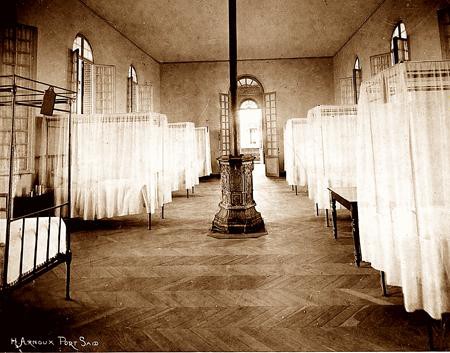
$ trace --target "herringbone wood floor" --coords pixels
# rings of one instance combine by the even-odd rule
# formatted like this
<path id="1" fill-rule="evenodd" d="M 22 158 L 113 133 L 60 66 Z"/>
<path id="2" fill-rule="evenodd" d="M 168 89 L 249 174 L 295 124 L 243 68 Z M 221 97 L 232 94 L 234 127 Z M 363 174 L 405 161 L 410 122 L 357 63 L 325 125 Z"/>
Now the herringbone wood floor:
<path id="1" fill-rule="evenodd" d="M 98 346 L 76 347 L 81 350 L 96 351 L 368 351 L 427 350 L 426 317 L 423 313 L 406 313 L 402 307 L 401 289 L 391 288 L 391 297 L 381 297 L 378 273 L 367 264 L 357 269 L 353 264 L 353 250 L 349 219 L 345 211 L 340 212 L 340 237 L 336 242 L 331 235 L 331 229 L 325 227 L 323 217 L 315 217 L 313 204 L 305 194 L 295 195 L 282 179 L 269 179 L 259 176 L 255 182 L 255 199 L 267 225 L 268 235 L 257 239 L 235 240 L 219 240 L 206 236 L 217 207 L 220 193 L 218 179 L 205 182 L 196 188 L 195 196 L 187 200 L 182 193 L 166 206 L 166 220 L 154 215 L 152 231 L 147 231 L 145 215 L 93 222 L 80 222 L 72 235 L 74 258 L 73 264 L 72 301 L 64 301 L 65 269 L 62 265 L 32 283 L 14 292 L 10 301 L 2 306 L 0 344 L 0 350 L 14 350 L 10 338 L 54 338 L 56 346 L 40 346 L 38 350 L 74 350 L 69 347 L 58 345 L 58 335 L 77 341 L 81 335 L 91 341 L 98 341 Z M 21 350 L 34 350 L 31 346 Z"/>

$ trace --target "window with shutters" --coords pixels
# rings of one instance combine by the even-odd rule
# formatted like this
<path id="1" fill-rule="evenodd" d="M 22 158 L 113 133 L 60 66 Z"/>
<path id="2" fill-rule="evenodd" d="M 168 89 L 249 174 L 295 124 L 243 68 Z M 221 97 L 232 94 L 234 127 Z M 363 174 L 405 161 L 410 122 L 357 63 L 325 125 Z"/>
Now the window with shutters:
<path id="1" fill-rule="evenodd" d="M 353 81 L 352 77 L 348 77 L 346 78 L 341 78 L 340 81 L 340 102 L 343 106 L 344 105 L 354 104 L 355 99 L 354 96 Z"/>
<path id="2" fill-rule="evenodd" d="M 83 64 L 83 99 L 82 110 L 83 114 L 107 114 L 114 113 L 115 109 L 115 67 L 110 65 L 98 65 L 85 62 Z"/>
<path id="3" fill-rule="evenodd" d="M 92 90 L 91 95 L 95 114 L 109 114 L 114 113 L 115 109 L 115 67 L 110 65 L 92 65 L 92 69 L 91 84 Z"/>
<path id="4" fill-rule="evenodd" d="M 127 110 L 129 113 L 138 111 L 138 80 L 136 71 L 133 65 L 130 65 L 128 72 L 127 85 Z"/>
<path id="5" fill-rule="evenodd" d="M 448 7 L 438 11 L 438 17 L 440 33 L 441 46 L 442 50 L 442 59 L 446 60 L 450 59 L 450 7 Z"/>
<path id="6" fill-rule="evenodd" d="M 137 110 L 139 112 L 150 112 L 154 111 L 153 102 L 153 87 L 150 83 L 146 83 L 144 84 L 140 84 L 137 86 L 138 94 L 138 98 L 137 103 L 138 101 Z"/>
<path id="7" fill-rule="evenodd" d="M 220 94 L 220 135 L 221 151 L 222 155 L 231 155 L 231 145 L 230 122 L 230 111 L 229 98 L 228 94 Z"/>
<path id="8" fill-rule="evenodd" d="M 391 63 L 391 53 L 385 53 L 376 55 L 370 57 L 370 61 L 371 75 L 373 76 L 386 69 L 390 67 Z"/>
<path id="9" fill-rule="evenodd" d="M 264 95 L 265 105 L 264 113 L 265 117 L 266 130 L 267 152 L 267 157 L 278 157 L 279 150 L 278 145 L 277 123 L 276 102 L 276 92 L 269 92 Z"/>
<path id="10" fill-rule="evenodd" d="M 409 60 L 408 38 L 406 28 L 403 22 L 399 22 L 395 27 L 392 35 L 391 42 L 391 61 L 392 65 L 405 61 Z"/>
<path id="11" fill-rule="evenodd" d="M 20 24 L 13 26 L 2 26 L 0 30 L 0 75 L 11 75 L 15 74 L 27 78 L 36 79 L 37 37 L 37 28 Z M 15 106 L 15 154 L 16 160 L 15 164 L 18 168 L 18 172 L 29 172 L 32 168 L 34 151 L 33 153 L 31 117 L 33 117 L 31 108 L 23 106 Z M 9 145 L 11 126 L 11 106 L 0 106 L 0 139 L 1 143 L 0 150 L 0 170 L 1 174 L 7 172 L 10 149 Z M 21 81 L 21 84 L 33 85 L 30 81 Z M 0 84 L 7 83 L 2 81 Z"/>
<path id="12" fill-rule="evenodd" d="M 92 92 L 91 81 L 90 79 L 92 74 L 91 66 L 94 61 L 92 48 L 87 39 L 82 34 L 78 34 L 75 39 L 73 45 L 74 56 L 76 57 L 77 62 L 73 69 L 77 71 L 74 76 L 76 77 L 77 99 L 75 111 L 80 114 L 91 112 L 92 100 L 91 92 Z M 88 76 L 88 80 L 84 79 Z"/>
<path id="13" fill-rule="evenodd" d="M 362 80 L 362 69 L 360 61 L 358 57 L 356 57 L 353 70 L 353 89 L 354 101 L 353 103 L 357 104 L 358 102 L 360 92 L 360 88 Z"/>

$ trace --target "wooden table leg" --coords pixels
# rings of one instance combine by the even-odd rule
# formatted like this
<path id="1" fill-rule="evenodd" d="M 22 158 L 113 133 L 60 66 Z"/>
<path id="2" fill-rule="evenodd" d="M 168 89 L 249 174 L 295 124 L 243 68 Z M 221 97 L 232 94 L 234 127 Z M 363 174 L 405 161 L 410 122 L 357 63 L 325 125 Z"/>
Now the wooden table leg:
<path id="1" fill-rule="evenodd" d="M 353 206 L 351 207 L 352 229 L 352 233 L 354 242 L 355 260 L 355 264 L 359 267 L 362 259 L 360 243 L 359 230 L 358 211 L 357 206 Z"/>
<path id="2" fill-rule="evenodd" d="M 337 231 L 337 218 L 336 205 L 336 201 L 331 195 L 331 202 L 332 218 L 333 234 L 335 239 L 337 239 L 338 236 Z"/>
<path id="3" fill-rule="evenodd" d="M 382 295 L 386 297 L 387 296 L 389 295 L 387 289 L 387 287 L 385 279 L 385 273 L 384 271 L 380 271 L 380 282 L 382 290 Z"/>

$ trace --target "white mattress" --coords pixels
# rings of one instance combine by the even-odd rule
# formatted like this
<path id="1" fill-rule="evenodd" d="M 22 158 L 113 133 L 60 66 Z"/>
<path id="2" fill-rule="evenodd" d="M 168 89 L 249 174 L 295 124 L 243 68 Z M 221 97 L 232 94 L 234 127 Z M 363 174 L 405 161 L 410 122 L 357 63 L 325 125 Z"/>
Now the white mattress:
<path id="1" fill-rule="evenodd" d="M 11 222 L 7 281 L 9 284 L 19 279 L 22 227 L 22 220 Z M 22 275 L 32 270 L 34 265 L 34 256 L 36 237 L 36 222 L 37 218 L 25 218 L 25 227 L 23 247 L 23 260 Z M 61 228 L 60 236 L 60 244 L 59 253 L 66 253 L 66 227 L 64 221 L 58 217 L 50 217 L 50 226 L 49 259 L 50 259 L 58 254 L 58 236 L 59 224 Z M 36 261 L 37 266 L 44 264 L 47 258 L 47 245 L 49 226 L 49 217 L 39 217 L 38 234 L 38 243 Z M 0 219 L 0 259 L 1 265 L 0 272 L 3 276 L 3 268 L 5 249 L 6 227 L 6 219 Z"/>

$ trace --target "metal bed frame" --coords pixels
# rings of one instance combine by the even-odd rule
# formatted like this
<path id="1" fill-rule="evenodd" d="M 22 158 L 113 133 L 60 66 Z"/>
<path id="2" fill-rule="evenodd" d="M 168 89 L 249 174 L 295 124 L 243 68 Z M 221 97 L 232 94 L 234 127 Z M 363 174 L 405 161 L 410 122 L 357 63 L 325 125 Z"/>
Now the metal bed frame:
<path id="1" fill-rule="evenodd" d="M 61 226 L 64 207 L 70 218 L 71 210 L 71 120 L 72 103 L 76 100 L 76 92 L 63 88 L 17 75 L 0 76 L 0 107 L 11 107 L 10 147 L 8 192 L 0 194 L 6 201 L 6 206 L 3 210 L 6 214 L 6 229 L 2 280 L 0 286 L 0 293 L 5 296 L 12 290 L 31 281 L 62 263 L 66 263 L 66 283 L 65 294 L 66 299 L 70 300 L 70 268 L 72 257 L 70 245 L 70 231 L 66 229 L 65 252 L 61 252 Z M 66 202 L 15 218 L 12 213 L 13 205 L 13 189 L 15 150 L 15 132 L 16 106 L 24 106 L 39 109 L 42 105 L 45 89 L 52 87 L 56 95 L 54 111 L 68 113 L 68 144 L 67 149 L 68 173 L 67 188 L 68 194 Z M 11 222 L 22 221 L 22 226 L 20 242 L 20 249 L 19 278 L 8 284 L 9 257 Z M 25 220 L 31 217 L 36 218 L 36 223 L 34 253 L 32 270 L 23 273 Z M 45 261 L 41 264 L 37 264 L 37 254 L 39 234 L 39 220 L 48 216 L 49 227 L 47 236 L 46 253 Z M 51 220 L 52 214 L 56 214 L 56 210 L 59 210 L 58 235 L 58 248 L 57 253 L 54 257 L 49 256 Z"/>

